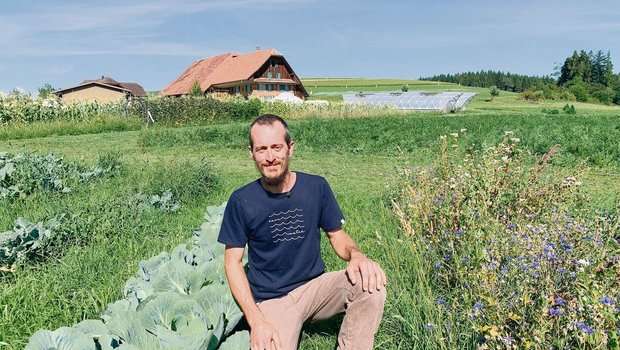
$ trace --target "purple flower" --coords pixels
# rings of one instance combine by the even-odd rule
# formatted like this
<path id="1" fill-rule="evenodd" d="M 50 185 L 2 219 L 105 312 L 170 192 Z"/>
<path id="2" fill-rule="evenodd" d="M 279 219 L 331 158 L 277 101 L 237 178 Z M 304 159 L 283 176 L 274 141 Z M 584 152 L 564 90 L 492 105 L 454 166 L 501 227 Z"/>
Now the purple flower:
<path id="1" fill-rule="evenodd" d="M 614 302 L 613 299 L 610 298 L 606 296 L 599 298 L 599 302 L 604 305 L 611 306 L 613 306 Z"/>
<path id="2" fill-rule="evenodd" d="M 447 323 L 444 325 L 447 330 L 451 330 L 453 326 L 453 324 L 451 323 Z"/>
<path id="3" fill-rule="evenodd" d="M 564 313 L 564 311 L 559 307 L 553 307 L 549 309 L 549 313 L 550 315 L 558 317 L 563 315 Z"/>
<path id="4" fill-rule="evenodd" d="M 444 305 L 446 302 L 447 301 L 443 298 L 437 298 L 436 300 L 436 304 L 439 305 Z"/>
<path id="5" fill-rule="evenodd" d="M 473 306 L 473 307 L 475 310 L 479 310 L 483 308 L 484 308 L 484 303 L 480 301 L 477 301 Z"/>
<path id="6" fill-rule="evenodd" d="M 576 327 L 584 331 L 586 334 L 591 335 L 595 332 L 594 328 L 583 322 L 577 322 L 576 325 Z"/>
<path id="7" fill-rule="evenodd" d="M 427 330 L 434 330 L 436 327 L 437 326 L 433 323 L 428 323 L 424 325 L 424 328 Z"/>
<path id="8" fill-rule="evenodd" d="M 463 263 L 469 263 L 470 259 L 468 257 L 464 257 L 459 260 Z"/>
<path id="9" fill-rule="evenodd" d="M 451 254 L 447 253 L 443 255 L 443 258 L 447 260 L 451 258 Z"/>
<path id="10" fill-rule="evenodd" d="M 454 234 L 458 236 L 462 235 L 464 232 L 460 229 L 456 229 L 458 230 L 454 231 Z"/>
<path id="11" fill-rule="evenodd" d="M 564 274 L 566 271 L 564 268 L 560 268 L 556 271 L 560 274 Z"/>
<path id="12" fill-rule="evenodd" d="M 512 223 L 509 223 L 507 227 L 509 228 L 507 229 L 514 230 L 516 227 L 516 225 Z"/>
<path id="13" fill-rule="evenodd" d="M 564 306 L 566 302 L 565 301 L 564 299 L 559 296 L 556 295 L 554 299 L 555 299 L 555 304 L 560 306 Z"/>
<path id="14" fill-rule="evenodd" d="M 513 338 L 510 336 L 506 336 L 502 338 L 502 342 L 506 345 L 509 346 L 514 342 L 514 338 Z"/>

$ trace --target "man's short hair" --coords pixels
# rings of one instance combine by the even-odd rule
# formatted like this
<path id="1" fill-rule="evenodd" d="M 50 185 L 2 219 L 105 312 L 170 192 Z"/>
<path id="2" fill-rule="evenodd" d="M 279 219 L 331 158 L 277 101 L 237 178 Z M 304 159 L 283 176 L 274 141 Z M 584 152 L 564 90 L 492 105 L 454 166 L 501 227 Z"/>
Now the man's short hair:
<path id="1" fill-rule="evenodd" d="M 253 142 L 251 136 L 251 130 L 253 126 L 257 124 L 260 125 L 272 125 L 277 122 L 281 123 L 285 130 L 285 140 L 287 147 L 291 141 L 290 131 L 288 126 L 286 122 L 280 117 L 274 114 L 264 114 L 255 119 L 251 124 L 249 128 L 249 133 L 248 131 L 250 150 L 254 149 L 253 148 Z"/>

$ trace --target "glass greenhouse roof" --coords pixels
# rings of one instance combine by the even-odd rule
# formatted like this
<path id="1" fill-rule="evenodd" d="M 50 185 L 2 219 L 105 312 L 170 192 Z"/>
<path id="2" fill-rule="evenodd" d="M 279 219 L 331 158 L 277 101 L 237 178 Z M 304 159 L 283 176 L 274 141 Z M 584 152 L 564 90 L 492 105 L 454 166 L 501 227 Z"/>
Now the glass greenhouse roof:
<path id="1" fill-rule="evenodd" d="M 460 110 L 464 110 L 476 93 L 464 92 L 403 92 L 401 93 L 372 93 L 350 94 L 343 94 L 343 99 L 346 104 L 374 106 L 389 106 L 397 109 L 406 110 L 437 111 L 450 112 Z"/>

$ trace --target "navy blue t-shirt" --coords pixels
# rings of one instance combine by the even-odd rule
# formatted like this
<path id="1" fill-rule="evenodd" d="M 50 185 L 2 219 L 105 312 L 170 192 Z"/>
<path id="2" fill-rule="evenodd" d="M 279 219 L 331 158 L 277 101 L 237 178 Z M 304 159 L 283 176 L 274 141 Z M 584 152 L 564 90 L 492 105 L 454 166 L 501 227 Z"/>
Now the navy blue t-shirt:
<path id="1" fill-rule="evenodd" d="M 258 301 L 279 297 L 323 273 L 325 268 L 320 252 L 320 228 L 327 232 L 340 228 L 344 222 L 344 217 L 327 182 L 323 177 L 296 172 L 296 182 L 289 193 L 274 194 L 264 189 L 259 179 L 233 192 L 227 204 L 218 239 L 219 242 L 234 247 L 248 247 L 248 266 L 247 275 L 253 296 Z"/>

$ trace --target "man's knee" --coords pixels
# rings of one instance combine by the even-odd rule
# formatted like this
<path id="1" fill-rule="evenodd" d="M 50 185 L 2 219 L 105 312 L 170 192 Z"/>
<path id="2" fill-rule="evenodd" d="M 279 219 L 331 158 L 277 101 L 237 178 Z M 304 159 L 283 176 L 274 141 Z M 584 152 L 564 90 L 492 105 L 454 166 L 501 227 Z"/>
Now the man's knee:
<path id="1" fill-rule="evenodd" d="M 373 290 L 372 292 L 368 290 L 364 290 L 361 283 L 357 282 L 354 286 L 353 300 L 359 300 L 370 308 L 375 309 L 381 309 L 382 311 L 387 295 L 386 287 L 384 286 L 379 290 Z"/>

